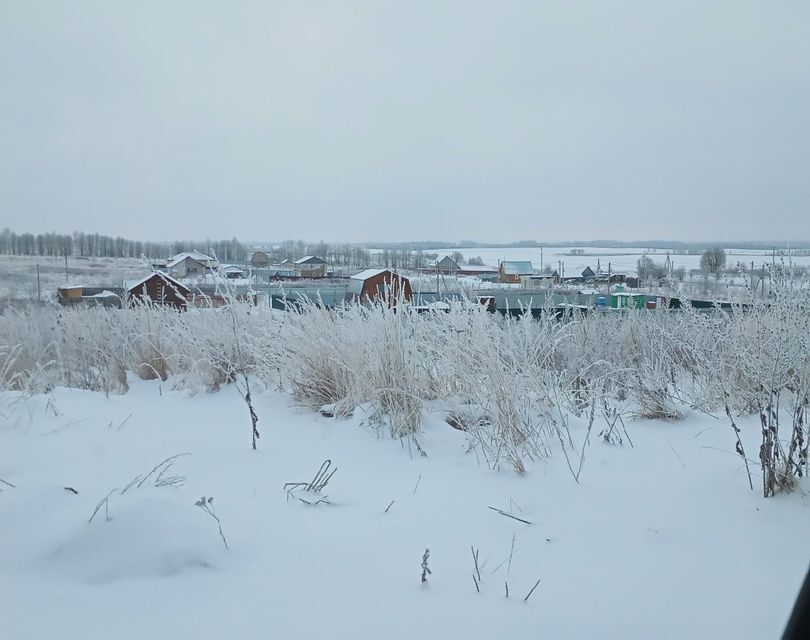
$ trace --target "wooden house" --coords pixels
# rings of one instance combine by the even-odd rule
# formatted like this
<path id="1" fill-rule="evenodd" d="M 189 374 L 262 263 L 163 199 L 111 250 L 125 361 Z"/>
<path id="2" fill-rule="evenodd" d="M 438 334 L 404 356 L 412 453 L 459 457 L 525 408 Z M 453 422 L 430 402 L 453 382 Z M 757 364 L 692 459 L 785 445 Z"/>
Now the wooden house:
<path id="1" fill-rule="evenodd" d="M 499 266 L 499 274 L 501 283 L 520 283 L 522 277 L 533 275 L 534 271 L 531 261 L 502 261 Z"/>
<path id="2" fill-rule="evenodd" d="M 401 298 L 408 301 L 412 300 L 412 288 L 408 279 L 386 269 L 369 269 L 351 276 L 348 291 L 349 296 L 354 300 L 367 301 L 384 300 L 393 305 L 397 299 Z"/>
<path id="3" fill-rule="evenodd" d="M 255 268 L 263 268 L 267 267 L 270 263 L 270 258 L 266 251 L 258 250 L 252 253 L 249 260 L 251 266 Z"/>
<path id="4" fill-rule="evenodd" d="M 136 282 L 127 283 L 127 296 L 133 301 L 149 301 L 185 310 L 187 306 L 187 299 L 191 294 L 191 290 L 180 282 L 165 273 L 156 272 Z"/>
<path id="5" fill-rule="evenodd" d="M 326 261 L 316 256 L 306 256 L 294 262 L 295 268 L 300 274 L 302 278 L 322 278 L 326 276 L 327 266 Z"/>

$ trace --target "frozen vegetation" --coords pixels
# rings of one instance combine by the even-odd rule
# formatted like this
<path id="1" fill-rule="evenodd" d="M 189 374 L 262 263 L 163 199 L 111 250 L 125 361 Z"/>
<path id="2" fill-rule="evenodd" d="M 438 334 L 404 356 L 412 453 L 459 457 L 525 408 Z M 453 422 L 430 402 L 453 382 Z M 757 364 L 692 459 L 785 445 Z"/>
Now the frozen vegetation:
<path id="1" fill-rule="evenodd" d="M 46 307 L 6 310 L 0 319 L 0 492 L 2 603 L 11 638 L 47 638 L 67 629 L 84 637 L 347 637 L 609 637 L 613 638 L 774 637 L 780 634 L 809 561 L 810 503 L 807 480 L 810 306 L 808 289 L 786 283 L 769 302 L 729 312 L 655 312 L 507 319 L 474 305 L 456 304 L 447 312 L 412 314 L 405 305 L 352 306 L 330 311 L 310 304 L 288 314 L 242 304 L 182 313 L 148 305 L 119 310 Z M 254 423 L 261 437 L 252 451 Z"/>

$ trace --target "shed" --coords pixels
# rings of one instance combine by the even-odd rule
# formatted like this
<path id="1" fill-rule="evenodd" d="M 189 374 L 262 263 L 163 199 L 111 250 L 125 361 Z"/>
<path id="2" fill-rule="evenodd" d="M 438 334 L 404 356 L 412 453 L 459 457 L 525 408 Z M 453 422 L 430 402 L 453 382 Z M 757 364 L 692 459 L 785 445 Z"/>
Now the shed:
<path id="1" fill-rule="evenodd" d="M 127 283 L 127 294 L 132 301 L 147 301 L 183 309 L 187 308 L 187 297 L 191 295 L 191 290 L 180 282 L 165 273 L 156 272 L 138 281 Z"/>
<path id="2" fill-rule="evenodd" d="M 240 279 L 244 278 L 246 274 L 245 270 L 237 265 L 223 265 L 221 268 L 222 272 L 227 279 Z"/>
<path id="3" fill-rule="evenodd" d="M 408 278 L 399 275 L 387 269 L 369 269 L 351 276 L 348 293 L 351 297 L 364 301 L 381 299 L 393 303 L 400 297 L 408 301 L 412 300 L 412 289 Z"/>
<path id="4" fill-rule="evenodd" d="M 582 272 L 582 278 L 586 281 L 593 280 L 596 274 L 595 273 L 590 266 L 586 266 L 586 267 Z"/>

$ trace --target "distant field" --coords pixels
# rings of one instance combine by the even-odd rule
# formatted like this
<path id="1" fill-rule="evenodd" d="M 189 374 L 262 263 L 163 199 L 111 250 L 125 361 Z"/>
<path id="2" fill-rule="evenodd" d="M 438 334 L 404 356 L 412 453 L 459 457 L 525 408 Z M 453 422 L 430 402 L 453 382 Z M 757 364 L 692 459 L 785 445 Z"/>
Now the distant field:
<path id="1" fill-rule="evenodd" d="M 587 266 L 597 270 L 597 264 L 606 270 L 609 264 L 612 271 L 635 274 L 638 259 L 647 253 L 655 262 L 664 263 L 668 251 L 661 249 L 585 247 L 569 247 L 550 247 L 542 249 L 542 261 L 540 248 L 479 248 L 473 247 L 454 249 L 464 255 L 466 259 L 480 256 L 486 265 L 497 266 L 499 261 L 508 260 L 531 260 L 535 269 L 541 269 L 541 264 L 558 270 L 559 263 L 563 263 L 566 276 L 580 273 Z M 739 261 L 750 267 L 751 261 L 758 268 L 772 260 L 772 253 L 768 251 L 726 248 L 727 258 L 727 267 L 731 267 Z M 683 267 L 687 270 L 700 268 L 700 255 L 685 255 L 669 253 L 674 269 Z M 810 256 L 793 257 L 793 263 L 802 266 L 810 266 Z M 449 252 L 445 249 L 435 249 L 430 251 L 442 255 Z M 572 250 L 583 250 L 585 255 L 571 255 Z M 781 259 L 777 252 L 777 262 Z"/>
<path id="2" fill-rule="evenodd" d="M 39 265 L 41 300 L 55 300 L 57 288 L 66 284 L 75 284 L 87 286 L 100 286 L 121 287 L 123 280 L 134 280 L 148 273 L 148 268 L 140 259 L 117 258 L 93 258 L 69 257 L 66 271 L 64 258 L 56 258 L 40 256 L 0 256 L 0 301 L 37 300 L 37 264 Z"/>

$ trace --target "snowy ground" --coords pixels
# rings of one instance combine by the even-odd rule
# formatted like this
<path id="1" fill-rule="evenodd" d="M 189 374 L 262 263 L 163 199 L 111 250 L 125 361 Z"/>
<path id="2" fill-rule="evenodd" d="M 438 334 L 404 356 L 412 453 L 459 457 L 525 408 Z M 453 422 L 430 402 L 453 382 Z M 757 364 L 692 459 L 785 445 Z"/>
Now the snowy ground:
<path id="1" fill-rule="evenodd" d="M 456 638 L 774 638 L 780 634 L 810 558 L 810 487 L 766 501 L 750 489 L 726 423 L 698 413 L 678 422 L 634 422 L 627 425 L 636 448 L 611 446 L 595 438 L 587 450 L 581 484 L 574 483 L 561 456 L 530 468 L 526 478 L 487 470 L 465 451 L 465 437 L 444 423 L 440 414 L 426 414 L 421 442 L 429 456 L 424 458 L 360 425 L 362 417 L 335 421 L 294 405 L 288 396 L 267 393 L 255 399 L 262 433 L 258 451 L 251 451 L 246 406 L 231 387 L 213 395 L 171 391 L 168 383 L 131 381 L 131 392 L 120 397 L 67 389 L 29 398 L 8 392 L 0 395 L 0 478 L 14 485 L 0 492 L 0 602 L 3 636 L 14 640 L 52 638 Z M 284 482 L 309 481 L 327 457 L 339 468 L 325 489 L 330 505 L 310 506 L 285 498 Z M 167 457 L 184 452 L 162 479 L 185 475 L 183 487 L 153 487 L 155 476 L 119 495 L 131 480 Z M 211 496 L 231 550 L 225 550 L 215 521 L 194 504 L 202 496 Z M 749 451 L 755 451 L 758 431 L 755 419 L 740 422 Z M 471 545 L 479 550 L 481 593 L 475 591 Z M 104 508 L 88 523 L 98 501 L 111 491 L 108 522 Z M 430 548 L 428 584 L 419 581 L 424 549 Z M 488 509 L 492 505 L 533 523 L 527 525 Z M 522 600 L 539 578 L 540 584 L 527 602 Z"/>

